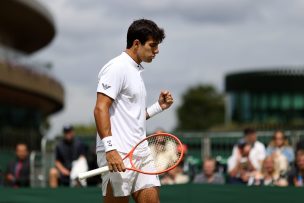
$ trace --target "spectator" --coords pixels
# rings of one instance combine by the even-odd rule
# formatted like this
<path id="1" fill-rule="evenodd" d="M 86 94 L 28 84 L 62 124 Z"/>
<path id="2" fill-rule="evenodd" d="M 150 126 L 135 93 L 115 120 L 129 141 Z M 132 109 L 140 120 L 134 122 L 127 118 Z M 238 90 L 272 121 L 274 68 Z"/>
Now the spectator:
<path id="1" fill-rule="evenodd" d="M 289 185 L 293 185 L 297 187 L 303 187 L 304 181 L 303 183 L 304 173 L 304 149 L 298 148 L 296 152 L 296 162 L 295 166 L 290 173 L 288 177 L 288 179 Z"/>
<path id="2" fill-rule="evenodd" d="M 282 177 L 280 173 L 280 169 L 278 165 L 277 166 L 273 156 L 267 156 L 264 160 L 262 164 L 262 169 L 249 179 L 248 184 L 249 185 L 271 186 L 287 186 L 288 184 L 287 180 L 283 177 Z"/>
<path id="3" fill-rule="evenodd" d="M 152 143 L 149 146 L 151 153 L 154 158 L 157 169 L 160 170 L 166 169 L 168 165 L 172 165 L 173 161 L 178 159 L 178 154 L 176 154 L 176 151 L 182 150 L 176 148 L 176 145 L 172 140 L 168 139 L 164 136 L 157 136 L 156 139 L 157 139 L 156 142 L 158 144 Z M 154 133 L 157 134 L 164 133 L 164 131 L 160 130 L 158 130 Z M 185 153 L 187 148 L 184 144 L 183 148 Z"/>
<path id="4" fill-rule="evenodd" d="M 224 178 L 222 175 L 222 174 L 216 172 L 216 163 L 215 159 L 209 158 L 205 160 L 203 164 L 203 172 L 200 174 L 198 174 L 195 176 L 194 183 L 199 183 L 216 184 L 224 184 L 225 182 Z"/>
<path id="5" fill-rule="evenodd" d="M 288 167 L 294 160 L 294 153 L 292 147 L 289 145 L 288 140 L 284 134 L 284 132 L 280 130 L 276 130 L 274 134 L 270 143 L 267 148 L 267 155 L 269 155 L 273 156 L 276 163 L 279 167 L 280 173 L 286 173 L 288 169 Z"/>
<path id="6" fill-rule="evenodd" d="M 251 149 L 250 151 L 249 158 L 254 168 L 254 170 L 259 170 L 261 169 L 262 161 L 265 159 L 266 155 L 266 150 L 264 144 L 258 141 L 257 138 L 257 134 L 255 130 L 251 128 L 247 128 L 245 129 L 244 130 L 244 136 L 243 140 L 248 144 L 251 145 Z M 239 156 L 237 155 L 238 151 L 238 147 L 236 145 L 233 149 L 232 155 L 235 156 Z"/>
<path id="7" fill-rule="evenodd" d="M 20 143 L 16 145 L 16 159 L 12 161 L 8 164 L 7 170 L 5 176 L 5 182 L 7 186 L 18 188 L 21 187 L 26 187 L 30 186 L 30 168 L 28 154 L 28 149 L 27 145 L 23 143 Z"/>
<path id="8" fill-rule="evenodd" d="M 251 145 L 246 142 L 244 141 L 246 140 L 241 139 L 234 150 L 234 154 L 231 155 L 228 159 L 228 173 L 229 177 L 228 182 L 231 184 L 247 184 L 249 178 L 253 175 L 256 170 L 253 164 L 250 156 L 251 150 Z"/>
<path id="9" fill-rule="evenodd" d="M 63 131 L 64 135 L 64 139 L 59 142 L 56 147 L 55 152 L 55 164 L 56 168 L 51 168 L 49 176 L 49 183 L 50 187 L 55 188 L 60 184 L 62 186 L 70 186 L 71 182 L 71 177 L 70 177 L 73 164 L 79 159 L 78 165 L 80 163 L 82 167 L 86 162 L 85 157 L 85 147 L 83 143 L 79 139 L 75 138 L 74 129 L 73 131 L 73 126 L 69 125 L 68 126 L 64 126 Z"/>
<path id="10" fill-rule="evenodd" d="M 189 177 L 185 174 L 184 173 L 183 169 L 181 164 L 179 165 L 173 169 L 167 172 L 160 180 L 162 185 L 183 184 L 189 182 Z"/>
<path id="11" fill-rule="evenodd" d="M 184 167 L 185 163 L 184 163 L 187 152 L 187 147 L 184 143 L 183 145 L 178 147 L 177 150 L 180 154 L 182 149 L 184 153 L 184 154 L 183 158 L 179 164 L 178 166 L 164 174 L 161 178 L 160 182 L 164 185 L 169 184 L 169 185 L 176 184 L 184 184 L 190 181 L 188 174 L 185 174 Z M 165 159 L 170 162 L 171 161 L 173 156 L 177 156 L 174 151 L 174 154 L 173 151 L 175 150 L 169 150 L 175 145 L 168 141 L 164 143 L 164 148 L 167 152 L 159 154 L 162 157 L 163 161 Z M 156 157 L 156 165 L 158 160 L 160 163 L 161 159 L 158 157 Z M 173 160 L 175 159 L 177 158 L 173 158 Z"/>

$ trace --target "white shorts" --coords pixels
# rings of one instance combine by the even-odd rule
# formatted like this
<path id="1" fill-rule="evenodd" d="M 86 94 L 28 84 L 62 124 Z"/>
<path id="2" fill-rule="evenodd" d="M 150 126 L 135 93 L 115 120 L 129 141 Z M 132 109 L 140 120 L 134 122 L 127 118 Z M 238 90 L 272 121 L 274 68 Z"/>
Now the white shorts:
<path id="1" fill-rule="evenodd" d="M 133 193 L 139 190 L 147 188 L 156 187 L 160 186 L 160 183 L 158 175 L 150 175 L 139 173 L 131 170 L 127 170 L 124 172 L 106 172 L 102 174 L 102 186 L 103 196 L 106 196 L 107 186 L 108 182 L 110 181 L 112 188 L 114 197 L 130 196 Z M 147 171 L 150 171 L 149 168 L 155 168 L 154 161 L 151 161 L 152 157 L 148 156 L 146 157 L 138 158 L 133 162 L 137 166 L 141 166 L 141 170 L 147 169 Z M 107 166 L 106 155 L 105 157 L 105 152 L 97 152 L 97 162 L 99 167 Z M 125 167 L 130 168 L 130 162 L 128 158 L 124 160 Z M 121 157 L 123 157 L 127 154 L 123 153 L 120 153 Z"/>

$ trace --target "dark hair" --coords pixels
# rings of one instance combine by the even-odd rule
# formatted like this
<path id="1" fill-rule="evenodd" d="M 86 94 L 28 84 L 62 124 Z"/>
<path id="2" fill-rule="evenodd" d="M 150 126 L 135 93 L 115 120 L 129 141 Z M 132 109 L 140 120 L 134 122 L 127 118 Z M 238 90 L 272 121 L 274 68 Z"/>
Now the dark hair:
<path id="1" fill-rule="evenodd" d="M 304 150 L 304 139 L 301 139 L 296 145 L 296 152 L 300 150 Z"/>
<path id="2" fill-rule="evenodd" d="M 127 37 L 127 48 L 131 48 L 133 44 L 134 40 L 138 39 L 141 43 L 141 44 L 145 44 L 148 39 L 148 37 L 152 37 L 153 39 L 159 43 L 161 43 L 165 37 L 165 34 L 163 29 L 158 27 L 153 21 L 145 19 L 134 20 L 133 22 L 130 26 L 128 30 Z"/>
<path id="3" fill-rule="evenodd" d="M 251 134 L 256 133 L 256 130 L 252 128 L 245 128 L 244 131 L 244 136 L 250 135 Z"/>
<path id="4" fill-rule="evenodd" d="M 63 133 L 67 133 L 73 131 L 74 129 L 72 125 L 66 125 L 64 126 L 63 127 Z"/>

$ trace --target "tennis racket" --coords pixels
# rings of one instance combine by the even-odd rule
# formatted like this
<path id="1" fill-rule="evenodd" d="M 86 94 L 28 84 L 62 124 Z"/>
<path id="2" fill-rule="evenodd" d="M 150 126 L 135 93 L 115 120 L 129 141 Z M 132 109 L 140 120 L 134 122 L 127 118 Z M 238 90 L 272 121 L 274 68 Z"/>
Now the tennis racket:
<path id="1" fill-rule="evenodd" d="M 154 175 L 161 174 L 166 172 L 174 168 L 179 164 L 182 159 L 184 154 L 183 145 L 179 139 L 175 136 L 171 134 L 165 133 L 159 133 L 148 136 L 137 144 L 131 150 L 123 159 L 124 160 L 128 159 L 131 167 L 126 167 L 127 170 L 130 170 L 145 174 Z M 147 170 L 142 168 L 134 163 L 135 159 L 138 159 L 138 156 L 136 156 L 136 151 L 142 151 L 142 149 L 148 150 L 151 154 L 155 167 L 152 169 Z M 94 176 L 99 175 L 110 170 L 108 166 L 103 167 L 99 168 L 82 173 L 79 174 L 78 177 L 80 180 L 88 178 Z"/>

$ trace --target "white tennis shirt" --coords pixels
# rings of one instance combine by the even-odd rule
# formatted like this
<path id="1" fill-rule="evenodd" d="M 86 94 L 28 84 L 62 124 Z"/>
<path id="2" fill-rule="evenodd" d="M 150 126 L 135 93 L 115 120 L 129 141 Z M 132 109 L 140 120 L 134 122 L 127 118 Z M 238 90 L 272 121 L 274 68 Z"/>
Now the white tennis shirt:
<path id="1" fill-rule="evenodd" d="M 137 64 L 127 53 L 123 52 L 122 54 L 108 62 L 100 71 L 98 77 L 98 84 L 97 91 L 108 96 L 114 100 L 110 109 L 110 119 L 113 144 L 116 143 L 117 151 L 127 153 L 140 141 L 146 137 L 146 90 L 141 74 L 143 70 L 142 66 Z M 96 146 L 96 151 L 105 151 L 102 141 L 97 133 Z M 141 153 L 146 150 L 142 147 Z"/>

